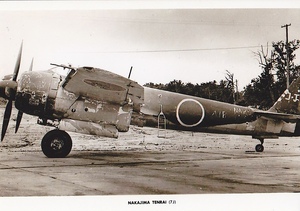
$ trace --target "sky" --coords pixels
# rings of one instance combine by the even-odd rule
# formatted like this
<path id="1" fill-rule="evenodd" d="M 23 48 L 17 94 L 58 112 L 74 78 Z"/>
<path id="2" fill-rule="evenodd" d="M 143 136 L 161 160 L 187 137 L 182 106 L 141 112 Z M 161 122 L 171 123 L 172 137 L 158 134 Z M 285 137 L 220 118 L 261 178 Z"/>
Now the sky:
<path id="1" fill-rule="evenodd" d="M 131 66 L 134 68 L 130 78 L 142 85 L 148 82 L 161 83 L 167 83 L 175 79 L 196 84 L 215 80 L 219 81 L 225 79 L 226 70 L 234 74 L 235 79 L 237 79 L 240 90 L 250 82 L 252 78 L 256 78 L 262 71 L 254 54 L 259 50 L 261 45 L 271 47 L 272 42 L 286 40 L 286 32 L 282 25 L 291 24 L 289 28 L 289 40 L 300 39 L 300 9 L 240 8 L 235 9 L 221 8 L 213 8 L 208 9 L 200 7 L 182 8 L 166 8 L 162 9 L 142 7 L 139 9 L 106 7 L 74 7 L 74 2 L 68 1 L 50 8 L 47 2 L 38 7 L 24 7 L 20 2 L 13 5 L 1 3 L 0 16 L 0 77 L 12 73 L 20 46 L 23 40 L 23 52 L 20 73 L 28 70 L 33 57 L 34 59 L 33 71 L 38 71 L 50 69 L 52 63 L 71 65 L 75 67 L 90 66 L 101 68 L 127 77 Z M 296 55 L 296 64 L 300 64 L 300 56 L 297 50 Z"/>

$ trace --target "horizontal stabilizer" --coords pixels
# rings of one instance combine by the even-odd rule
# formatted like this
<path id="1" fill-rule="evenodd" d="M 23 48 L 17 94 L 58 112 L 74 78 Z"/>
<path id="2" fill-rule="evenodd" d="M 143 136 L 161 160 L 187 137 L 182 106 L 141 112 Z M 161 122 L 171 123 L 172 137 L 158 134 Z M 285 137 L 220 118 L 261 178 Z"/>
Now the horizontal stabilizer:
<path id="1" fill-rule="evenodd" d="M 286 122 L 298 122 L 296 121 L 300 120 L 300 115 L 296 115 L 290 114 L 281 113 L 266 111 L 256 110 L 258 111 L 254 111 L 254 114 L 257 115 L 268 118 L 271 118 L 277 120 L 282 120 Z"/>

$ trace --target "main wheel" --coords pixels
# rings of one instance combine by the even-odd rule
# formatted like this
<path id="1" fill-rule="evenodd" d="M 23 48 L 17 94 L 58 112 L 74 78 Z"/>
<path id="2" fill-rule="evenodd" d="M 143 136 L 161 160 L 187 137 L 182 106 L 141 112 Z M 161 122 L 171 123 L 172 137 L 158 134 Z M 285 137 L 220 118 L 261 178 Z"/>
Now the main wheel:
<path id="1" fill-rule="evenodd" d="M 255 148 L 256 152 L 263 152 L 264 150 L 264 146 L 262 144 L 258 144 L 258 146 L 257 144 Z"/>
<path id="2" fill-rule="evenodd" d="M 70 152 L 72 148 L 72 140 L 68 133 L 64 131 L 58 130 L 52 130 L 47 133 L 43 138 L 41 143 L 41 147 L 43 152 L 47 157 L 52 158 L 63 158 L 67 156 Z"/>

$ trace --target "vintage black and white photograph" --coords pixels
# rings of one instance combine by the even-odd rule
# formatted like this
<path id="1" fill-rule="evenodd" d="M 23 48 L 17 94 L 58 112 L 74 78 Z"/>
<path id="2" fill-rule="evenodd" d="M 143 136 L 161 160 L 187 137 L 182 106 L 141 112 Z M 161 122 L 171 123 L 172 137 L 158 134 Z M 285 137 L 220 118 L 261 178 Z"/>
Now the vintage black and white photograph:
<path id="1" fill-rule="evenodd" d="M 128 209 L 137 208 L 181 210 L 188 206 L 187 200 L 197 204 L 195 197 L 222 196 L 221 205 L 236 199 L 232 196 L 249 197 L 260 194 L 264 197 L 256 197 L 246 208 L 250 210 L 263 208 L 273 201 L 277 202 L 275 210 L 286 207 L 285 199 L 289 198 L 289 210 L 299 209 L 300 175 L 300 14 L 300 8 L 263 8 L 178 7 L 150 6 L 109 7 L 103 4 L 66 1 L 62 2 L 30 2 L 17 2 L 13 5 L 8 2 L 1 2 L 0 17 L 0 122 L 1 127 L 0 160 L 0 198 L 12 201 L 16 198 L 66 197 L 66 201 L 110 196 L 110 207 L 114 202 L 113 197 L 120 197 L 118 203 Z M 214 198 L 209 198 L 206 203 L 214 203 Z"/>

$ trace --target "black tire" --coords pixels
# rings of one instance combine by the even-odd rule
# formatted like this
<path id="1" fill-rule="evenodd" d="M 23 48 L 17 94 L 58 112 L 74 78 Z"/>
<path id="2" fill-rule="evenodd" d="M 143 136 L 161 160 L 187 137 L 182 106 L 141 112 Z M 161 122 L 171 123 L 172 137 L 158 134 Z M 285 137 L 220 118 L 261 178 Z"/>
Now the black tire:
<path id="1" fill-rule="evenodd" d="M 262 144 L 258 144 L 258 146 L 257 144 L 255 148 L 256 152 L 263 152 L 264 150 L 264 146 Z"/>
<path id="2" fill-rule="evenodd" d="M 63 158 L 67 156 L 70 152 L 72 148 L 72 140 L 68 133 L 64 131 L 58 130 L 52 130 L 47 133 L 43 138 L 41 143 L 41 147 L 44 154 L 49 158 Z"/>

